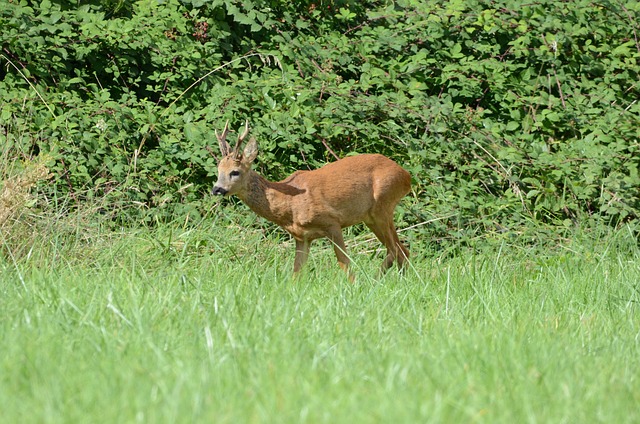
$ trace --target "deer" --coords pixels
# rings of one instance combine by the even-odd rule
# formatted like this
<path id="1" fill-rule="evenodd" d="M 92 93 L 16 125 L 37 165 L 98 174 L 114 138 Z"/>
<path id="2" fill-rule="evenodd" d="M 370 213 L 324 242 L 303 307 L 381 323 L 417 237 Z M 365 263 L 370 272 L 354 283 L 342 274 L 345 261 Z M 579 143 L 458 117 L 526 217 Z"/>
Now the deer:
<path id="1" fill-rule="evenodd" d="M 229 196 L 235 195 L 255 213 L 278 225 L 290 234 L 295 241 L 294 278 L 298 275 L 308 259 L 311 244 L 314 240 L 327 237 L 331 242 L 339 265 L 347 274 L 350 281 L 354 282 L 354 274 L 349 270 L 350 261 L 343 238 L 342 229 L 363 222 L 386 248 L 387 254 L 380 269 L 383 275 L 395 262 L 401 272 L 410 255 L 408 249 L 400 242 L 394 222 L 394 210 L 402 198 L 411 191 L 411 175 L 394 161 L 381 154 L 361 154 L 345 157 L 314 170 L 298 170 L 282 181 L 276 182 L 269 181 L 251 168 L 258 154 L 258 144 L 253 136 L 241 152 L 241 147 L 249 132 L 248 119 L 232 150 L 226 140 L 229 130 L 229 120 L 220 134 L 215 130 L 222 157 L 218 163 L 218 178 L 212 190 L 212 195 Z"/>

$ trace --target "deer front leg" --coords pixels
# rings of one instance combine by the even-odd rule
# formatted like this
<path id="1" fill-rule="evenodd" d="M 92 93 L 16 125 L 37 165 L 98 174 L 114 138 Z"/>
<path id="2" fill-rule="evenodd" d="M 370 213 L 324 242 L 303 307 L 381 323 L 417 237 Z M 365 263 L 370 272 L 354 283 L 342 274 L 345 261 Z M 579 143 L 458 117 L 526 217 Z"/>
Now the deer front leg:
<path id="1" fill-rule="evenodd" d="M 294 262 L 294 276 L 298 274 L 306 262 L 308 258 L 311 242 L 312 241 L 306 240 L 296 240 L 296 252 Z"/>

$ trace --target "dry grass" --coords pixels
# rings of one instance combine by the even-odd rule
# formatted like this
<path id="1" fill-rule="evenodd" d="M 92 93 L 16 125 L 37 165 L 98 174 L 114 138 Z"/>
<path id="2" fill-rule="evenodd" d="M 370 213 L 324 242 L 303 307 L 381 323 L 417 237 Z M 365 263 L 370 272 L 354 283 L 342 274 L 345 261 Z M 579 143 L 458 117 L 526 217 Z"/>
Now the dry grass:
<path id="1" fill-rule="evenodd" d="M 0 162 L 0 202 L 0 255 L 7 255 L 15 259 L 30 250 L 30 244 L 40 236 L 36 226 L 47 228 L 47 225 L 35 225 L 40 220 L 32 219 L 36 214 L 29 213 L 37 203 L 37 197 L 34 193 L 34 189 L 38 184 L 46 181 L 52 177 L 44 159 L 40 158 L 21 163 L 19 167 L 14 166 L 15 162 L 5 160 Z"/>
<path id="2" fill-rule="evenodd" d="M 0 182 L 0 231 L 6 231 L 12 224 L 33 202 L 32 189 L 40 182 L 50 179 L 52 175 L 43 160 L 27 162 L 22 171 L 1 181 Z"/>

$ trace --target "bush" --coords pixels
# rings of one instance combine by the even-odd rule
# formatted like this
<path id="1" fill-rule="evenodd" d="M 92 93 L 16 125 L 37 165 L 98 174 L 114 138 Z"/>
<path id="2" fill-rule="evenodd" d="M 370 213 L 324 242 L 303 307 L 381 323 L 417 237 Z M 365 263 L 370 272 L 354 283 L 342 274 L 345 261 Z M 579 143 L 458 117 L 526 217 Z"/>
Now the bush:
<path id="1" fill-rule="evenodd" d="M 570 226 L 588 219 L 613 225 L 639 217 L 640 118 L 637 33 L 640 7 L 636 2 L 606 3 L 503 0 L 489 3 L 467 0 L 439 3 L 405 0 L 392 3 L 340 1 L 316 2 L 154 1 L 91 3 L 77 7 L 75 3 L 42 1 L 38 6 L 15 0 L 0 4 L 2 59 L 7 65 L 0 72 L 0 128 L 17 127 L 36 136 L 30 150 L 55 157 L 56 191 L 76 198 L 106 196 L 113 205 L 112 218 L 117 221 L 168 219 L 183 215 L 198 216 L 203 208 L 201 201 L 215 176 L 216 153 L 213 131 L 229 119 L 235 128 L 249 118 L 262 149 L 260 169 L 271 178 L 281 178 L 294 169 L 312 167 L 354 152 L 382 152 L 401 162 L 414 176 L 413 198 L 403 209 L 404 224 L 432 223 L 418 227 L 422 235 L 442 240 L 468 240 L 480 232 L 518 232 L 530 225 Z M 4 131 L 3 138 L 15 139 L 17 135 Z"/>

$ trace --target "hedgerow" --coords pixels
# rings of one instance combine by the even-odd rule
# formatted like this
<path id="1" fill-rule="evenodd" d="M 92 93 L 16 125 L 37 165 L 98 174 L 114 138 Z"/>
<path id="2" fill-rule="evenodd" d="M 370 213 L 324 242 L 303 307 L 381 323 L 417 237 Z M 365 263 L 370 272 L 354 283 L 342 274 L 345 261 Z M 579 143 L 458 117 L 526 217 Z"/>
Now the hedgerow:
<path id="1" fill-rule="evenodd" d="M 517 232 L 530 225 L 571 226 L 589 220 L 613 225 L 639 218 L 640 106 L 639 101 L 640 3 L 630 1 L 592 2 L 452 0 L 448 2 L 400 1 L 281 1 L 183 0 L 120 2 L 25 1 L 11 0 L 1 4 L 0 136 L 19 157 L 45 153 L 54 160 L 55 183 L 41 188 L 45 192 L 65 193 L 77 200 L 99 196 L 118 206 L 104 212 L 118 222 L 163 219 L 202 214 L 206 194 L 216 176 L 216 146 L 212 132 L 229 120 L 236 129 L 248 118 L 261 147 L 259 169 L 271 178 L 279 179 L 295 169 L 316 167 L 332 159 L 356 152 L 381 152 L 397 160 L 414 175 L 413 198 L 404 204 L 401 219 L 408 225 L 429 222 L 415 230 L 439 240 L 458 240 L 489 232 Z"/>

